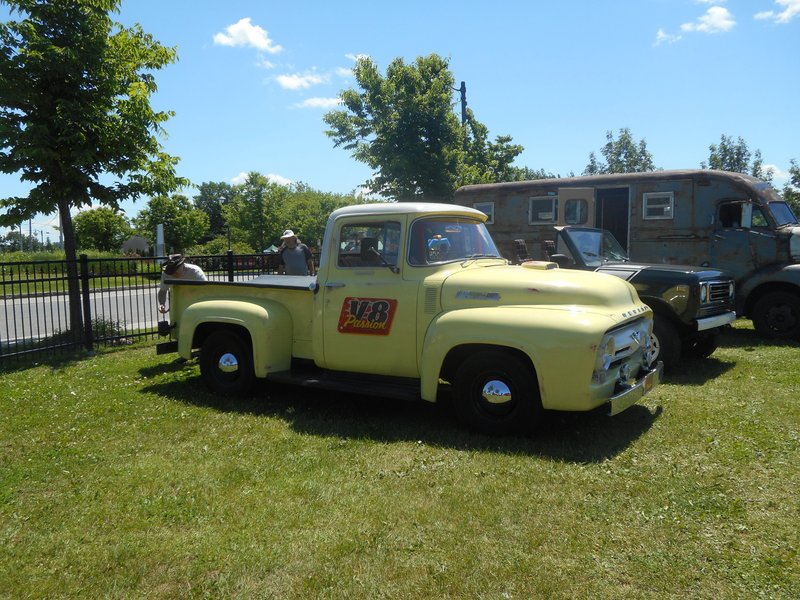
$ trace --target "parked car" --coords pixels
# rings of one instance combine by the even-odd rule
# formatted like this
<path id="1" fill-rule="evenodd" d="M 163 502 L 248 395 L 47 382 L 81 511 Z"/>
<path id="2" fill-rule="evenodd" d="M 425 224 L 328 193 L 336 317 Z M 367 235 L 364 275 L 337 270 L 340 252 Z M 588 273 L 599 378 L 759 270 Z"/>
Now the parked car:
<path id="1" fill-rule="evenodd" d="M 564 226 L 556 228 L 556 240 L 546 245 L 550 259 L 561 267 L 595 271 L 619 277 L 628 281 L 635 287 L 640 297 L 654 312 L 653 346 L 651 360 L 662 360 L 668 372 L 682 358 L 703 358 L 712 354 L 717 347 L 720 331 L 735 319 L 734 305 L 735 285 L 733 276 L 721 270 L 705 267 L 631 262 L 625 251 L 610 231 L 596 228 Z"/>

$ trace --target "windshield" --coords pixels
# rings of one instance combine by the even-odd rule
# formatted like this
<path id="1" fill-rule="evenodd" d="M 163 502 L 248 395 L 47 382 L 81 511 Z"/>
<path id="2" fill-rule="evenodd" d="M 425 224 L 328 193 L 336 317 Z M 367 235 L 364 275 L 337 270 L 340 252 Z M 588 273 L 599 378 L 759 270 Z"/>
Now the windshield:
<path id="1" fill-rule="evenodd" d="M 410 232 L 409 255 L 409 264 L 419 266 L 481 257 L 502 258 L 488 232 L 483 222 L 465 217 L 453 217 L 422 218 L 414 222 Z"/>
<path id="2" fill-rule="evenodd" d="M 780 201 L 778 202 L 770 202 L 768 206 L 776 222 L 776 226 L 799 223 L 791 208 L 786 202 Z"/>
<path id="3" fill-rule="evenodd" d="M 614 262 L 627 261 L 628 257 L 625 251 L 611 233 L 606 230 L 564 230 L 564 234 L 570 237 L 581 256 L 583 262 L 588 266 L 597 267 L 606 262 Z"/>

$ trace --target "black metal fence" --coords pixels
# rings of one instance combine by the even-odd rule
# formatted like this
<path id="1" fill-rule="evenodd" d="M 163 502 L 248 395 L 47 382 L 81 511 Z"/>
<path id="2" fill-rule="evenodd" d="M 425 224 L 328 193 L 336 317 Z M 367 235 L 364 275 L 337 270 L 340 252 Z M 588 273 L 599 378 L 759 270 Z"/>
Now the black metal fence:
<path id="1" fill-rule="evenodd" d="M 83 254 L 78 261 L 0 262 L 0 277 L 2 309 L 0 316 L 0 364 L 31 357 L 44 356 L 81 348 L 91 351 L 98 345 L 114 345 L 157 336 L 159 315 L 156 296 L 160 278 L 160 266 L 165 258 L 90 258 Z M 226 255 L 190 257 L 188 261 L 201 267 L 210 280 L 221 281 L 245 280 L 264 274 L 277 272 L 278 258 L 275 254 L 237 255 L 230 252 Z M 68 291 L 70 270 L 76 275 L 80 298 L 80 307 L 71 310 Z"/>

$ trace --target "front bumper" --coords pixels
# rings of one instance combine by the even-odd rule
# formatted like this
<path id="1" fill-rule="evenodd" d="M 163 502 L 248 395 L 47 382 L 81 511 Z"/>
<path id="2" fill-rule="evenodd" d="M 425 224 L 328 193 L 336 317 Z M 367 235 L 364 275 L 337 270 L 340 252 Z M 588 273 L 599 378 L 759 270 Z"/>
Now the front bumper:
<path id="1" fill-rule="evenodd" d="M 644 376 L 637 380 L 634 384 L 611 396 L 606 404 L 608 407 L 608 415 L 613 416 L 625 410 L 634 404 L 645 395 L 649 393 L 660 382 L 663 371 L 663 363 L 660 361 L 646 373 Z"/>
<path id="2" fill-rule="evenodd" d="M 703 331 L 731 324 L 736 318 L 736 312 L 730 311 L 722 314 L 704 318 L 697 319 L 697 331 Z"/>

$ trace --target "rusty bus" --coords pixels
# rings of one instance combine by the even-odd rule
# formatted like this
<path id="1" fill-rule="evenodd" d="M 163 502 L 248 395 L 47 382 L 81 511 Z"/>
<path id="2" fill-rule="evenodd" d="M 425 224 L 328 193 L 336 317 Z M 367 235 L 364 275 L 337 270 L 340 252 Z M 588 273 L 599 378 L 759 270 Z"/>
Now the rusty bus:
<path id="1" fill-rule="evenodd" d="M 736 307 L 737 315 L 752 318 L 759 333 L 772 337 L 800 339 L 800 224 L 789 206 L 768 183 L 743 174 L 710 170 L 676 170 L 643 173 L 615 174 L 464 186 L 456 191 L 454 202 L 481 210 L 490 216 L 487 226 L 501 251 L 512 260 L 518 259 L 517 248 L 528 248 L 533 259 L 546 260 L 545 246 L 556 238 L 556 226 L 580 225 L 610 230 L 634 261 L 709 266 L 729 271 L 736 279 Z"/>

